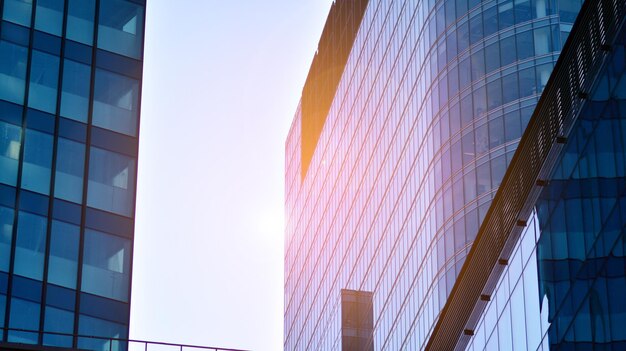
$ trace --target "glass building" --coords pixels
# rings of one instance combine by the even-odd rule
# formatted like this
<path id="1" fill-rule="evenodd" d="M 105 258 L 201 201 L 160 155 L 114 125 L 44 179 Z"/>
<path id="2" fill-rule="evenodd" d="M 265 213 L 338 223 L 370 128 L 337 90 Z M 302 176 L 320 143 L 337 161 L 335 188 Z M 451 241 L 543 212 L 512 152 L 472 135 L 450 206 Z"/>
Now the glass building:
<path id="1" fill-rule="evenodd" d="M 581 0 L 520 0 L 360 1 L 336 0 L 330 12 L 286 144 L 285 322 L 284 349 L 346 349 L 346 324 L 355 325 L 353 318 L 372 318 L 356 325 L 373 326 L 364 329 L 374 350 L 421 349 L 427 347 L 433 331 L 445 330 L 436 325 L 495 197 L 525 129 L 528 124 L 581 7 Z M 347 317 L 345 311 L 356 311 L 341 292 L 348 290 L 371 296 L 370 311 L 358 311 Z M 548 290 L 550 282 L 540 283 Z"/>
<path id="2" fill-rule="evenodd" d="M 140 100 L 141 93 L 145 0 L 0 0 L 0 329 L 0 348 L 11 348 L 15 343 L 98 350 L 123 350 L 126 345 L 108 338 L 127 338 L 129 321 Z M 100 337 L 104 339 L 81 337 L 77 335 Z"/>

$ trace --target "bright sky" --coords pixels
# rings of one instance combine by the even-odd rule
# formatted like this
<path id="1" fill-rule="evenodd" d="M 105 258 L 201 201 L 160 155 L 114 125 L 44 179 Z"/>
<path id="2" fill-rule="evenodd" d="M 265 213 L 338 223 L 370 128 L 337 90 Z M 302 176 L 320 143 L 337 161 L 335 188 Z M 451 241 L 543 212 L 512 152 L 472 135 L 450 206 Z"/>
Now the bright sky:
<path id="1" fill-rule="evenodd" d="M 332 0 L 148 0 L 142 106 L 131 320 L 131 338 L 256 350 L 282 350 L 283 316 L 283 238 L 284 142 Z"/>

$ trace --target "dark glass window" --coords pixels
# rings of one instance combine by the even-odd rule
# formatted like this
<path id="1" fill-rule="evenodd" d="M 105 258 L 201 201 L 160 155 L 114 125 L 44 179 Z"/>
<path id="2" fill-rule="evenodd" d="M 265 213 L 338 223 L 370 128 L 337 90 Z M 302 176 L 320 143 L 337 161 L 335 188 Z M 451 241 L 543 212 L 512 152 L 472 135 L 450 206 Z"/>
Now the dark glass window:
<path id="1" fill-rule="evenodd" d="M 4 0 L 3 19 L 11 22 L 19 24 L 25 26 L 30 26 L 31 20 L 32 0 Z"/>
<path id="2" fill-rule="evenodd" d="M 78 226 L 67 223 L 61 221 L 53 220 L 52 223 L 50 241 L 50 252 L 48 270 L 48 282 L 61 286 L 74 289 L 76 287 L 77 275 L 80 228 Z"/>
<path id="3" fill-rule="evenodd" d="M 465 19 L 463 22 L 457 25 L 457 32 L 458 52 L 460 53 L 467 49 L 469 45 L 469 28 L 468 23 Z"/>
<path id="4" fill-rule="evenodd" d="M 516 23 L 520 23 L 528 21 L 532 19 L 532 9 L 530 0 L 515 0 L 515 19 Z"/>
<path id="5" fill-rule="evenodd" d="M 473 44 L 479 41 L 483 38 L 483 25 L 481 13 L 478 13 L 478 14 L 470 18 L 469 22 L 470 34 L 470 44 Z"/>
<path id="6" fill-rule="evenodd" d="M 64 2 L 63 0 L 37 0 L 37 3 L 35 17 L 35 29 L 52 34 L 60 37 L 62 33 Z"/>
<path id="7" fill-rule="evenodd" d="M 516 37 L 517 47 L 517 60 L 522 60 L 534 56 L 534 51 L 533 32 L 529 30 L 521 33 L 518 33 Z"/>
<path id="8" fill-rule="evenodd" d="M 66 35 L 67 38 L 87 45 L 91 45 L 93 41 L 94 20 L 95 12 L 95 0 L 68 0 L 68 11 Z"/>
<path id="9" fill-rule="evenodd" d="M 20 211 L 18 218 L 18 228 L 17 233 L 14 266 L 14 273 L 21 276 L 37 280 L 42 280 L 43 276 L 44 257 L 46 242 L 46 231 L 47 221 L 46 217 Z"/>
<path id="10" fill-rule="evenodd" d="M 40 303 L 38 302 L 23 298 L 13 297 L 11 301 L 10 319 L 9 328 L 27 330 L 39 330 L 40 307 Z M 9 342 L 29 344 L 33 344 L 37 343 L 37 332 L 10 331 L 8 337 Z"/>
<path id="11" fill-rule="evenodd" d="M 6 207 L 0 206 L 0 271 L 5 272 L 9 272 L 10 260 L 10 256 L 12 240 L 13 223 L 14 215 L 14 210 Z"/>
<path id="12" fill-rule="evenodd" d="M 48 306 L 45 309 L 44 330 L 51 333 L 44 334 L 43 340 L 43 344 L 47 346 L 68 347 L 72 347 L 72 337 L 63 335 L 54 334 L 54 333 L 69 334 L 73 334 L 74 316 L 74 312 L 69 310 Z"/>
<path id="13" fill-rule="evenodd" d="M 488 109 L 490 110 L 501 105 L 502 105 L 501 79 L 498 79 L 494 81 L 487 84 Z"/>
<path id="14" fill-rule="evenodd" d="M 22 188 L 44 194 L 49 195 L 51 170 L 53 136 L 49 134 L 29 129 L 26 129 L 24 151 L 24 157 L 22 175 Z"/>
<path id="15" fill-rule="evenodd" d="M 131 216 L 134 205 L 136 162 L 133 158 L 120 154 L 101 149 L 95 147 L 91 147 L 89 170 L 89 181 L 87 199 L 87 205 L 91 207 L 123 215 L 129 217 Z"/>
<path id="16" fill-rule="evenodd" d="M 72 119 L 86 123 L 89 105 L 91 66 L 66 59 L 64 61 L 63 77 L 60 114 L 64 117 Z"/>
<path id="17" fill-rule="evenodd" d="M 139 106 L 139 82 L 134 79 L 104 70 L 99 69 L 96 71 L 93 113 L 93 124 L 97 126 L 132 136 L 136 135 L 137 123 L 137 118 Z"/>
<path id="18" fill-rule="evenodd" d="M 79 334 L 81 335 L 100 336 L 106 338 L 126 338 L 126 336 L 128 326 L 126 325 L 95 317 L 82 314 L 79 317 Z M 118 341 L 106 339 L 86 338 L 78 338 L 78 346 L 80 349 L 109 351 L 122 351 L 126 350 L 126 345 Z"/>
<path id="19" fill-rule="evenodd" d="M 514 25 L 514 17 L 513 4 L 513 0 L 504 1 L 498 5 L 499 19 L 499 26 L 500 30 L 507 28 Z"/>
<path id="20" fill-rule="evenodd" d="M 100 10 L 98 36 L 98 47 L 105 50 L 138 59 L 141 59 L 143 36 L 144 8 L 140 5 L 127 0 L 102 0 L 100 4 Z"/>
<path id="21" fill-rule="evenodd" d="M 0 183 L 16 186 L 17 179 L 18 165 L 20 155 L 21 139 L 21 128 L 15 125 L 1 121 L 0 122 L 0 169 L 3 169 L 0 173 Z"/>
<path id="22" fill-rule="evenodd" d="M 550 39 L 550 27 L 545 27 L 539 28 L 534 30 L 534 39 L 535 55 L 539 56 L 547 54 L 551 52 Z"/>
<path id="23" fill-rule="evenodd" d="M 496 33 L 498 30 L 498 19 L 497 6 L 493 6 L 483 11 L 484 25 L 484 32 L 485 38 L 492 34 Z"/>
<path id="24" fill-rule="evenodd" d="M 50 113 L 56 113 L 57 91 L 60 58 L 57 56 L 39 51 L 33 50 L 32 55 L 28 106 L 40 110 Z"/>
<path id="25" fill-rule="evenodd" d="M 515 100 L 519 98 L 518 87 L 518 78 L 517 73 L 512 73 L 502 78 L 503 99 L 503 103 L 508 103 Z"/>
<path id="26" fill-rule="evenodd" d="M 500 66 L 500 45 L 498 41 L 492 44 L 485 47 L 486 65 L 486 73 L 489 73 L 499 68 Z"/>
<path id="27" fill-rule="evenodd" d="M 88 229 L 85 231 L 84 248 L 84 259 L 82 271 L 82 291 L 120 301 L 128 302 L 129 298 L 130 272 L 130 255 L 131 243 L 128 239 Z"/>
<path id="28" fill-rule="evenodd" d="M 28 53 L 25 47 L 4 41 L 0 41 L 0 98 L 18 104 L 23 104 L 24 100 L 27 59 Z"/>
<path id="29" fill-rule="evenodd" d="M 510 36 L 506 38 L 502 38 L 500 43 L 501 55 L 501 64 L 503 67 L 508 65 L 516 61 L 517 59 L 515 41 L 515 36 Z"/>
<path id="30" fill-rule="evenodd" d="M 70 201 L 77 203 L 82 203 L 84 163 L 85 155 L 85 145 L 65 138 L 58 138 L 55 184 L 55 197 Z"/>

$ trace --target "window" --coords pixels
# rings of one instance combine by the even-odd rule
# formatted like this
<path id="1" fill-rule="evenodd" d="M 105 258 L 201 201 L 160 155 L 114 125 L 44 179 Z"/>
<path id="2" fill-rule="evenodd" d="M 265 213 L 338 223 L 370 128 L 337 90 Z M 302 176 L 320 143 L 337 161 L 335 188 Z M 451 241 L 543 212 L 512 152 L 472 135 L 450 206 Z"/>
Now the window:
<path id="1" fill-rule="evenodd" d="M 84 258 L 82 274 L 82 291 L 96 295 L 127 302 L 129 297 L 130 271 L 130 251 L 131 245 L 130 240 L 112 235 L 88 229 L 85 231 L 84 248 Z"/>
<path id="2" fill-rule="evenodd" d="M 57 36 L 61 36 L 62 32 L 64 0 L 37 0 L 37 3 L 35 17 L 35 29 L 52 34 Z"/>
<path id="3" fill-rule="evenodd" d="M 60 60 L 58 56 L 48 54 L 37 50 L 32 51 L 31 70 L 29 90 L 29 99 L 28 103 L 29 107 L 35 108 L 52 114 L 56 113 L 57 92 L 59 65 Z"/>
<path id="4" fill-rule="evenodd" d="M 27 58 L 27 48 L 11 43 L 4 41 L 0 41 L 0 98 L 18 104 L 23 104 L 24 98 L 26 70 Z"/>
<path id="5" fill-rule="evenodd" d="M 17 179 L 18 165 L 20 155 L 21 139 L 21 128 L 12 124 L 6 123 L 0 120 L 0 169 L 3 169 L 0 173 L 0 183 L 16 186 Z"/>
<path id="6" fill-rule="evenodd" d="M 69 288 L 76 288 L 78 254 L 80 230 L 78 226 L 59 221 L 53 220 L 52 223 L 50 241 L 50 252 L 48 270 L 48 282 L 61 286 Z"/>
<path id="7" fill-rule="evenodd" d="M 98 38 L 98 47 L 102 49 L 137 59 L 141 58 L 143 35 L 142 31 L 144 18 L 144 10 L 143 6 L 124 0 L 102 0 L 100 4 L 100 8 Z"/>
<path id="8" fill-rule="evenodd" d="M 61 116 L 86 123 L 88 114 L 91 72 L 90 66 L 70 60 L 64 60 L 63 78 L 61 100 L 61 108 L 60 110 Z"/>
<path id="9" fill-rule="evenodd" d="M 82 204 L 84 163 L 85 155 L 85 145 L 68 139 L 58 138 L 55 183 L 55 197 L 70 201 L 77 203 Z"/>
<path id="10" fill-rule="evenodd" d="M 95 0 L 68 0 L 68 10 L 66 34 L 66 38 L 88 45 L 92 45 L 93 39 L 95 4 Z"/>
<path id="11" fill-rule="evenodd" d="M 91 207 L 115 213 L 129 217 L 132 215 L 134 204 L 134 196 L 136 168 L 136 162 L 133 158 L 120 154 L 93 147 L 92 146 L 90 155 L 88 192 L 87 199 L 87 205 Z"/>
<path id="12" fill-rule="evenodd" d="M 4 3 L 3 15 L 3 19 L 14 23 L 29 27 L 31 22 L 32 0 L 5 0 Z"/>
<path id="13" fill-rule="evenodd" d="M 52 333 L 44 335 L 43 345 L 49 346 L 68 347 L 72 347 L 72 337 L 58 334 L 52 334 L 53 333 L 73 334 L 74 317 L 74 313 L 75 312 L 49 306 L 45 307 L 44 331 Z"/>
<path id="14" fill-rule="evenodd" d="M 126 333 L 128 327 L 125 325 L 81 314 L 79 318 L 79 333 L 77 334 L 83 335 L 98 336 L 115 339 L 118 338 L 123 339 L 127 337 Z M 122 342 L 107 339 L 85 338 L 78 338 L 78 348 L 99 351 L 121 351 L 126 349 L 126 345 Z"/>
<path id="15" fill-rule="evenodd" d="M 14 211 L 13 209 L 0 206 L 0 271 L 5 272 L 9 272 L 10 261 L 10 257 L 12 238 Z"/>
<path id="16" fill-rule="evenodd" d="M 20 211 L 18 217 L 18 227 L 16 241 L 14 268 L 14 273 L 21 276 L 37 280 L 42 280 L 43 276 L 44 257 L 46 242 L 46 230 L 47 222 L 46 217 Z"/>
<path id="17" fill-rule="evenodd" d="M 27 129 L 25 134 L 24 157 L 22 175 L 22 188 L 44 194 L 49 194 L 52 156 L 53 135 L 29 129 Z"/>
<path id="18" fill-rule="evenodd" d="M 139 81 L 111 72 L 99 69 L 96 71 L 95 84 L 95 93 L 93 111 L 93 124 L 100 127 L 133 136 L 136 135 L 139 98 Z"/>

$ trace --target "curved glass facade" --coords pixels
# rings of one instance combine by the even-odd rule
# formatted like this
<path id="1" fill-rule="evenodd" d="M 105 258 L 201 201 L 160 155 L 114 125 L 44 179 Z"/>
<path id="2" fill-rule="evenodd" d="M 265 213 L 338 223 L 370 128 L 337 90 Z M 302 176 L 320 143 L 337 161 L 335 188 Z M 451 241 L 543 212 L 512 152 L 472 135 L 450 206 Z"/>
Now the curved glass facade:
<path id="1" fill-rule="evenodd" d="M 300 146 L 303 133 L 301 108 L 297 111 L 286 147 L 285 349 L 341 349 L 341 289 L 373 292 L 373 349 L 419 349 L 425 345 L 438 314 L 442 308 L 542 90 L 545 85 L 580 5 L 578 1 L 534 0 L 487 1 L 465 0 L 429 1 L 369 1 L 306 175 L 301 173 Z"/>

